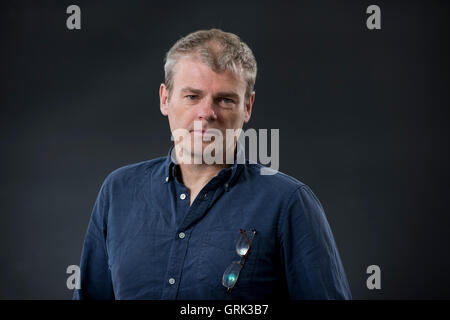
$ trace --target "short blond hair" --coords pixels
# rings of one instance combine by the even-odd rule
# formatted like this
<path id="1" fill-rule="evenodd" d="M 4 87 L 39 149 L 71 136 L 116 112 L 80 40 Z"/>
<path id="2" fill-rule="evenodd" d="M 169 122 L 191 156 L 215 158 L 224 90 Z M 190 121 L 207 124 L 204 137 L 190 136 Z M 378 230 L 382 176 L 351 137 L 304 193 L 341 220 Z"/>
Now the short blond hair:
<path id="1" fill-rule="evenodd" d="M 255 58 L 250 48 L 237 35 L 217 29 L 211 29 L 209 30 L 201 30 L 191 33 L 177 41 L 166 54 L 164 67 L 165 75 L 165 84 L 169 92 L 170 97 L 173 87 L 174 67 L 181 57 L 190 56 L 198 57 L 201 61 L 209 66 L 216 72 L 222 72 L 227 69 L 232 71 L 237 74 L 242 70 L 246 83 L 245 101 L 249 100 L 255 84 L 257 71 L 257 66 Z"/>

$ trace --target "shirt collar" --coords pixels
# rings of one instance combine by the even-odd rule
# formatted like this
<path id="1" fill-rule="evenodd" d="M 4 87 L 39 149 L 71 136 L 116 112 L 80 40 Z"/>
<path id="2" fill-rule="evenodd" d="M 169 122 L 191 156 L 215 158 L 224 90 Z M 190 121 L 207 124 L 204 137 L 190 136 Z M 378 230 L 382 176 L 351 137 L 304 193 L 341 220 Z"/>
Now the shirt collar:
<path id="1" fill-rule="evenodd" d="M 225 189 L 229 188 L 235 183 L 238 176 L 241 171 L 246 164 L 248 164 L 248 161 L 245 157 L 245 150 L 242 144 L 238 140 L 234 157 L 234 162 L 230 167 L 221 169 L 218 173 L 216 177 L 212 178 L 224 183 Z M 171 181 L 175 176 L 176 164 L 173 157 L 172 153 L 174 153 L 174 144 L 172 144 L 167 155 L 164 165 L 165 166 L 166 182 Z"/>

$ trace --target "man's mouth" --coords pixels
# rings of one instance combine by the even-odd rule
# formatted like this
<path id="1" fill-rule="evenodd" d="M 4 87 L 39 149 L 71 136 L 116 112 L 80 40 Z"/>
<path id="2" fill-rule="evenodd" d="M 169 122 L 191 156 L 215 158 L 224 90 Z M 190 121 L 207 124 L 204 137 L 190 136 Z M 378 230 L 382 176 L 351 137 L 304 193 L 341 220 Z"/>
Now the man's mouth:
<path id="1" fill-rule="evenodd" d="M 202 137 L 214 137 L 215 135 L 213 130 L 207 130 L 201 129 L 203 130 L 194 130 L 190 131 L 195 135 L 193 136 Z"/>
<path id="2" fill-rule="evenodd" d="M 194 130 L 190 131 L 193 132 L 195 134 L 199 134 L 203 135 L 208 134 L 206 135 L 211 135 L 213 134 L 213 130 L 203 129 L 201 130 Z"/>

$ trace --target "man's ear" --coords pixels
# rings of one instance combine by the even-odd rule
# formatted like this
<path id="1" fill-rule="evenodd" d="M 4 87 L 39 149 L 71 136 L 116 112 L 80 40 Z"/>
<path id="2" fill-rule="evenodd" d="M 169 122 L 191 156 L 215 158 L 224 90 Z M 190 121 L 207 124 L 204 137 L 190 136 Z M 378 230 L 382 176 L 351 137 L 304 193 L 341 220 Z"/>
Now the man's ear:
<path id="1" fill-rule="evenodd" d="M 253 91 L 250 98 L 249 99 L 246 103 L 244 107 L 245 108 L 244 113 L 245 111 L 244 122 L 245 123 L 246 123 L 250 120 L 252 109 L 253 104 L 255 99 L 255 91 Z"/>
<path id="2" fill-rule="evenodd" d="M 159 92 L 160 100 L 160 110 L 163 115 L 166 116 L 168 115 L 168 101 L 169 93 L 167 88 L 165 84 L 163 82 L 160 86 Z"/>

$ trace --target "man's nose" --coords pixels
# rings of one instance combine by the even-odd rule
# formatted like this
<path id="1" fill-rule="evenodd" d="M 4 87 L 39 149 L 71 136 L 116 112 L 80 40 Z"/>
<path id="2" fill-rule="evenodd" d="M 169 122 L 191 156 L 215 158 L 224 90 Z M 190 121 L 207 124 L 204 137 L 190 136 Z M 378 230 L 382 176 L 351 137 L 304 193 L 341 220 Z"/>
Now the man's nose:
<path id="1" fill-rule="evenodd" d="M 213 99 L 204 99 L 204 101 L 197 107 L 199 107 L 198 112 L 198 118 L 208 120 L 208 121 L 217 119 L 217 115 L 216 113 Z"/>

